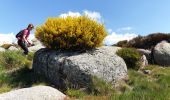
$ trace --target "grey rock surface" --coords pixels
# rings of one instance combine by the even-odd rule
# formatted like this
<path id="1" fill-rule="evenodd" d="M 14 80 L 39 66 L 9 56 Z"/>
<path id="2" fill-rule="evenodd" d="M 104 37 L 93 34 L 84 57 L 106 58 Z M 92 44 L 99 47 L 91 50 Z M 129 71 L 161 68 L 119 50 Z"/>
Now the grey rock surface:
<path id="1" fill-rule="evenodd" d="M 144 69 L 144 67 L 148 65 L 148 61 L 145 55 L 142 55 L 141 60 L 140 58 L 141 66 L 140 64 L 140 69 Z"/>
<path id="2" fill-rule="evenodd" d="M 8 49 L 8 50 L 15 51 L 20 50 L 14 46 L 10 46 Z"/>
<path id="3" fill-rule="evenodd" d="M 65 100 L 66 96 L 67 95 L 65 95 L 56 89 L 53 88 L 48 86 L 37 86 L 29 88 L 25 88 L 17 90 L 16 90 L 9 92 L 1 94 L 0 95 L 0 100 Z"/>
<path id="4" fill-rule="evenodd" d="M 0 48 L 0 52 L 5 52 L 5 49 L 1 47 Z"/>
<path id="5" fill-rule="evenodd" d="M 136 49 L 143 55 L 145 55 L 148 61 L 151 61 L 152 57 L 151 59 L 151 51 L 150 50 L 142 49 Z"/>
<path id="6" fill-rule="evenodd" d="M 155 62 L 160 65 L 165 66 L 170 66 L 170 43 L 166 42 L 167 41 L 163 41 L 159 43 L 155 46 L 154 51 L 153 53 Z"/>
<path id="7" fill-rule="evenodd" d="M 28 50 L 31 52 L 35 52 L 42 48 L 46 48 L 42 45 L 40 45 L 42 44 L 36 45 L 34 46 L 28 47 Z"/>
<path id="8" fill-rule="evenodd" d="M 114 86 L 117 81 L 127 77 L 127 68 L 125 63 L 124 60 L 115 54 L 117 48 L 113 47 L 110 47 L 104 46 L 93 50 L 89 50 L 85 52 L 66 52 L 57 51 L 46 49 L 42 49 L 36 52 L 33 61 L 33 68 L 35 72 L 35 73 L 43 75 L 48 79 L 54 84 L 56 85 L 60 85 L 64 82 L 60 80 L 66 80 L 70 82 L 75 85 L 77 85 L 81 87 L 86 87 L 91 81 L 91 76 L 95 76 L 108 82 L 111 82 Z"/>
<path id="9" fill-rule="evenodd" d="M 35 52 L 42 48 L 46 48 L 41 44 L 41 42 L 36 39 L 33 39 L 32 42 L 33 45 L 34 43 L 34 46 L 28 47 L 28 50 L 31 52 Z"/>
<path id="10" fill-rule="evenodd" d="M 146 74 L 151 74 L 151 70 L 144 70 L 143 73 Z"/>
<path id="11" fill-rule="evenodd" d="M 32 44 L 37 45 L 41 44 L 41 42 L 35 38 L 31 40 Z"/>

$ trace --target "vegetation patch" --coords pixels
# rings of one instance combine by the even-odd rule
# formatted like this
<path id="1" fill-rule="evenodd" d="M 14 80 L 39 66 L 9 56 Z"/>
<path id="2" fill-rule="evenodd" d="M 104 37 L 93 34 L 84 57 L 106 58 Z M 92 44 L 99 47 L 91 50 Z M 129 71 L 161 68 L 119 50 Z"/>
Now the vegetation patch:
<path id="1" fill-rule="evenodd" d="M 72 50 L 77 50 L 88 49 L 98 47 L 102 45 L 103 43 L 103 39 L 106 37 L 107 33 L 105 29 L 104 25 L 99 23 L 94 20 L 93 20 L 86 16 L 75 17 L 71 17 L 69 16 L 65 18 L 55 17 L 57 18 L 48 18 L 46 22 L 42 25 L 36 28 L 35 37 L 39 40 L 48 48 L 53 49 Z"/>
<path id="2" fill-rule="evenodd" d="M 80 88 L 82 89 L 77 89 L 73 87 L 71 88 L 67 88 L 67 89 L 63 91 L 64 90 L 58 89 L 60 90 L 70 97 L 71 100 L 79 99 L 86 100 L 138 100 L 169 100 L 170 96 L 170 68 L 168 67 L 164 67 L 156 65 L 149 65 L 144 68 L 144 70 L 150 70 L 152 74 L 145 74 L 141 71 L 137 71 L 133 69 L 128 69 L 128 79 L 124 80 L 119 83 L 120 86 L 117 88 L 113 88 L 111 84 L 104 81 L 98 78 L 94 77 L 92 77 L 92 83 L 88 86 L 90 87 L 86 89 Z M 48 82 L 44 77 L 36 75 L 31 68 L 26 65 L 26 61 L 31 61 L 32 63 L 33 54 L 28 55 L 31 57 L 24 57 L 21 52 L 12 52 L 16 54 L 12 54 L 10 55 L 8 54 L 9 52 L 7 51 L 5 52 L 1 52 L 0 55 L 1 61 L 0 66 L 1 64 L 0 77 L 0 93 L 2 93 L 10 91 L 16 89 L 34 86 L 37 85 L 48 85 L 54 87 L 54 85 Z M 26 60 L 22 60 L 24 63 L 20 65 L 12 67 L 7 67 L 7 69 L 5 63 L 4 65 L 5 58 L 1 55 L 5 55 L 2 53 L 6 53 L 8 59 L 12 55 L 18 54 L 21 57 Z M 15 63 L 19 61 L 13 60 Z"/>
<path id="3" fill-rule="evenodd" d="M 115 46 L 126 47 L 137 48 L 148 49 L 152 49 L 152 47 L 153 47 L 158 43 L 164 40 L 170 43 L 170 34 L 168 33 L 152 33 L 154 34 L 150 34 L 146 36 L 140 36 L 140 35 L 134 38 L 129 41 L 123 40 L 125 41 L 121 41 L 114 45 L 117 45 Z"/>
<path id="4" fill-rule="evenodd" d="M 138 70 L 140 68 L 141 62 L 140 61 L 141 55 L 136 49 L 132 48 L 123 48 L 119 50 L 118 49 L 117 53 L 119 56 L 123 58 L 128 68 L 130 68 Z"/>
<path id="5" fill-rule="evenodd" d="M 7 92 L 11 90 L 21 88 L 30 87 L 34 85 L 44 84 L 48 85 L 49 84 L 44 77 L 37 75 L 33 72 L 32 67 L 32 60 L 34 53 L 30 53 L 27 57 L 23 56 L 21 51 L 7 51 L 3 52 L 0 52 L 0 85 L 0 93 Z"/>

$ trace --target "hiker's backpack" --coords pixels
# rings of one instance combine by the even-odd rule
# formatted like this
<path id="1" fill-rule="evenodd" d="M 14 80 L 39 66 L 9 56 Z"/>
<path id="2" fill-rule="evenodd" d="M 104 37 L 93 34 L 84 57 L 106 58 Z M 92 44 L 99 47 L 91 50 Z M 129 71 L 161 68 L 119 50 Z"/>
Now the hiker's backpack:
<path id="1" fill-rule="evenodd" d="M 19 31 L 16 35 L 16 38 L 21 37 L 23 35 L 23 31 L 25 30 L 23 30 Z"/>

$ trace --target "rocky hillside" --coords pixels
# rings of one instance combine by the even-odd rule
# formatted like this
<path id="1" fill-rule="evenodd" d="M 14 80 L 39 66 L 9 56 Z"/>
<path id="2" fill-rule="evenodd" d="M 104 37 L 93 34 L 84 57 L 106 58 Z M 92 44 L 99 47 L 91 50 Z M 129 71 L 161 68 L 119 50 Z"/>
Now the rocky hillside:
<path id="1" fill-rule="evenodd" d="M 165 41 L 170 42 L 170 33 L 152 33 L 154 34 L 150 34 L 146 36 L 140 36 L 136 37 L 129 41 L 125 40 L 124 41 L 120 41 L 116 44 L 114 45 L 121 47 L 130 47 L 139 48 L 146 49 L 150 49 L 156 45 L 158 43 L 164 40 L 167 40 Z"/>
<path id="2" fill-rule="evenodd" d="M 128 48 L 124 48 L 109 46 L 111 47 L 106 46 L 84 51 L 70 51 L 54 50 L 45 48 L 37 41 L 32 41 L 35 45 L 29 48 L 30 52 L 31 51 L 27 57 L 23 56 L 21 51 L 16 46 L 12 45 L 8 45 L 0 48 L 0 89 L 0 95 L 0 99 L 5 100 L 12 100 L 16 98 L 16 100 L 20 100 L 20 98 L 26 99 L 39 100 L 37 99 L 44 100 L 56 100 L 61 98 L 54 96 L 60 95 L 62 99 L 60 100 L 64 100 L 68 98 L 79 99 L 87 99 L 98 100 L 98 98 L 105 100 L 168 100 L 170 97 L 170 80 L 169 82 L 170 74 L 170 70 L 168 66 L 170 66 L 170 43 L 166 42 L 169 40 L 168 39 L 164 39 L 167 40 L 157 43 L 152 40 L 152 44 L 156 43 L 151 51 L 143 49 L 137 49 L 143 56 L 139 59 L 141 63 L 136 62 L 140 65 L 142 63 L 142 68 L 137 70 L 133 69 L 132 64 L 127 69 L 127 63 L 131 62 L 136 64 L 135 58 L 136 59 L 135 53 L 130 48 L 128 53 L 126 50 Z M 148 58 L 149 59 L 158 65 L 150 65 L 146 64 Z M 34 87 L 32 86 L 43 84 L 51 87 L 44 87 L 42 86 Z M 119 56 L 117 51 L 125 50 L 120 54 L 124 54 L 123 56 Z M 159 41 L 164 38 L 160 38 Z M 37 53 L 31 53 L 35 51 Z M 60 90 L 61 92 L 57 91 Z"/>

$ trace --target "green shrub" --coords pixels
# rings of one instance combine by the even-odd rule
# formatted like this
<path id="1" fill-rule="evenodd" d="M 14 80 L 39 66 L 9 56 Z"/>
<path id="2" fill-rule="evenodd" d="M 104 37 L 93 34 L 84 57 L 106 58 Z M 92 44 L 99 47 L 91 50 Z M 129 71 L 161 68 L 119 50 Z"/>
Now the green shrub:
<path id="1" fill-rule="evenodd" d="M 39 40 L 48 48 L 56 49 L 71 50 L 79 50 L 92 48 L 101 46 L 103 41 L 103 40 L 107 34 L 103 24 L 98 23 L 95 21 L 91 19 L 86 16 L 74 17 L 69 17 L 71 16 L 64 18 L 48 18 L 46 22 L 43 25 L 36 28 L 35 37 Z"/>
<path id="2" fill-rule="evenodd" d="M 117 54 L 124 59 L 125 62 L 128 68 L 137 69 L 135 70 L 139 69 L 140 65 L 140 61 L 141 55 L 136 49 L 132 48 L 123 48 L 119 50 L 118 50 Z"/>

